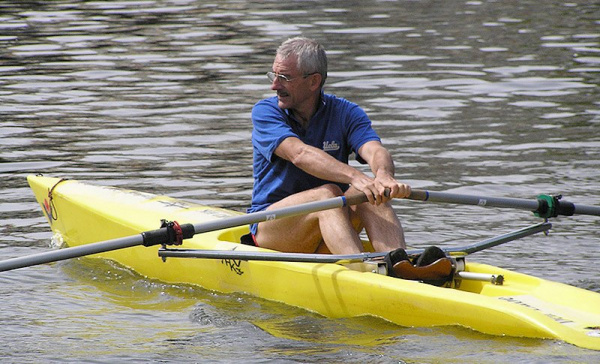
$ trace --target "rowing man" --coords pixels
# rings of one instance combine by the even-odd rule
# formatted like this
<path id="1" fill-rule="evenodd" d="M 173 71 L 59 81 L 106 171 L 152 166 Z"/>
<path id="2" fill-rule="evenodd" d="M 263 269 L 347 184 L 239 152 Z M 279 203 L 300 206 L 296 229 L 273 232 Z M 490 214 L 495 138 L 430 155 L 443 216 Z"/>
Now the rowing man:
<path id="1" fill-rule="evenodd" d="M 327 58 L 324 48 L 314 40 L 305 38 L 294 38 L 286 41 L 278 48 L 271 71 L 267 75 L 276 96 L 257 102 L 252 111 L 253 130 L 252 135 L 253 150 L 254 186 L 250 212 L 280 208 L 345 195 L 365 193 L 369 202 L 360 205 L 316 212 L 300 216 L 263 222 L 250 227 L 257 246 L 285 252 L 351 254 L 362 252 L 363 247 L 358 234 L 364 227 L 375 251 L 386 252 L 405 247 L 403 228 L 390 203 L 390 199 L 408 197 L 411 187 L 394 179 L 394 165 L 390 153 L 384 148 L 367 115 L 358 105 L 336 96 L 324 93 L 322 89 L 327 77 Z M 369 164 L 373 177 L 347 164 L 349 157 L 354 152 L 359 162 Z M 390 195 L 383 194 L 387 188 Z"/>

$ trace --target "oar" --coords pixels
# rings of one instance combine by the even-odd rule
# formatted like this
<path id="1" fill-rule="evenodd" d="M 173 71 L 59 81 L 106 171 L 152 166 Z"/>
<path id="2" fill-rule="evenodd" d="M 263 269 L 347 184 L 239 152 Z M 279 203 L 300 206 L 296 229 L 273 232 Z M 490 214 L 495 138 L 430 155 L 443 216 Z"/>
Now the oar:
<path id="1" fill-rule="evenodd" d="M 594 206 L 575 204 L 570 202 L 561 200 L 562 196 L 558 196 L 540 195 L 536 200 L 532 200 L 516 198 L 490 197 L 421 190 L 413 189 L 408 199 L 424 201 L 492 207 L 509 208 L 514 208 L 532 211 L 537 216 L 544 218 L 556 217 L 560 215 L 567 216 L 571 216 L 576 214 L 600 216 L 600 207 Z"/>
<path id="2" fill-rule="evenodd" d="M 307 214 L 309 213 L 358 204 L 368 201 L 366 195 L 361 194 L 350 196 L 342 196 L 273 210 L 256 212 L 224 219 L 194 224 L 183 224 L 171 223 L 165 224 L 159 229 L 146 232 L 136 235 L 73 247 L 21 257 L 8 259 L 0 262 L 0 272 L 31 266 L 90 255 L 110 251 L 142 245 L 144 246 L 180 244 L 182 239 L 188 239 L 197 234 L 266 221 Z"/>

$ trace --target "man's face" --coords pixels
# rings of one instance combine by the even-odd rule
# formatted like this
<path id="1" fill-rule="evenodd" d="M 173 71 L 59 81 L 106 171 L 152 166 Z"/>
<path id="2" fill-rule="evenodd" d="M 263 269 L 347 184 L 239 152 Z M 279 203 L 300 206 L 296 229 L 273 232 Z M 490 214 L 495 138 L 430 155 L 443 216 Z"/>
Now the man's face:
<path id="1" fill-rule="evenodd" d="M 298 111 L 302 111 L 307 107 L 312 107 L 309 103 L 312 93 L 310 85 L 310 79 L 304 77 L 297 67 L 297 57 L 291 56 L 285 59 L 276 56 L 273 66 L 273 70 L 276 74 L 284 76 L 291 81 L 284 80 L 280 77 L 276 77 L 271 86 L 271 89 L 277 92 L 278 100 L 278 106 L 283 109 L 289 109 Z"/>

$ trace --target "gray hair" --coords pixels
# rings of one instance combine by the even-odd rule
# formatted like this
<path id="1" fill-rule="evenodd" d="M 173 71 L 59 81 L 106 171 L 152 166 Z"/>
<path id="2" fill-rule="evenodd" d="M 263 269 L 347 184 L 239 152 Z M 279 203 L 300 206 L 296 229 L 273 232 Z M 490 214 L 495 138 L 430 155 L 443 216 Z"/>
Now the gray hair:
<path id="1" fill-rule="evenodd" d="M 292 55 L 297 56 L 297 66 L 299 70 L 304 76 L 315 73 L 319 73 L 322 77 L 321 86 L 322 88 L 327 78 L 327 57 L 323 46 L 316 41 L 315 40 L 303 37 L 296 37 L 287 40 L 281 44 L 277 50 L 277 55 L 281 57 L 281 59 L 285 59 Z"/>

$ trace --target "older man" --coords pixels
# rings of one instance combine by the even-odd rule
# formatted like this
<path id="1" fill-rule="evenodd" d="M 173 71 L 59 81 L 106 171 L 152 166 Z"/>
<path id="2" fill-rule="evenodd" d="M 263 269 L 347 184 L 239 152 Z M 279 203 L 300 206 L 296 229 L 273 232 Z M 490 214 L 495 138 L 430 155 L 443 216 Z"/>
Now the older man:
<path id="1" fill-rule="evenodd" d="M 338 196 L 365 193 L 370 203 L 311 213 L 301 216 L 263 222 L 250 226 L 256 246 L 287 252 L 350 254 L 364 251 L 358 233 L 364 228 L 375 250 L 385 252 L 405 247 L 403 229 L 389 202 L 390 198 L 402 198 L 410 195 L 410 187 L 394 179 L 394 164 L 389 152 L 384 148 L 367 115 L 358 105 L 322 91 L 327 75 L 327 58 L 324 48 L 314 40 L 305 38 L 294 38 L 286 41 L 278 48 L 271 71 L 267 75 L 276 96 L 257 102 L 252 111 L 253 130 L 254 184 L 251 212 L 279 208 Z M 358 161 L 370 165 L 372 177 L 349 165 L 348 158 L 354 152 Z M 390 195 L 383 194 L 388 188 Z"/>

